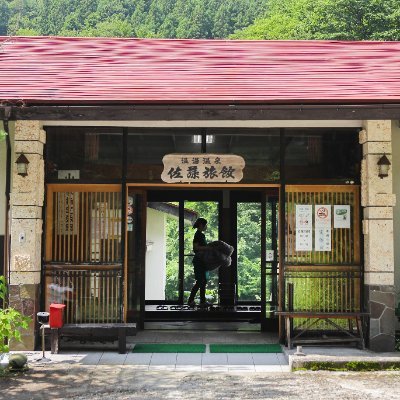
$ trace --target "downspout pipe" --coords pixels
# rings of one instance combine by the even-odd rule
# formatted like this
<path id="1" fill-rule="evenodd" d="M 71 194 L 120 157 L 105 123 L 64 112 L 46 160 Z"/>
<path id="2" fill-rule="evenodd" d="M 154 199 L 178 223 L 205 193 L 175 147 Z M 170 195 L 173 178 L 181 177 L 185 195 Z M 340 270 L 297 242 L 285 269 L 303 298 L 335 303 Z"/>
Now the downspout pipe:
<path id="1" fill-rule="evenodd" d="M 11 144 L 9 128 L 9 120 L 11 116 L 11 106 L 4 107 L 3 126 L 6 133 L 6 173 L 5 196 L 6 200 L 5 215 L 5 229 L 4 252 L 4 268 L 8 278 L 7 281 L 9 284 L 10 276 L 10 238 L 9 223 L 10 203 L 11 181 Z"/>

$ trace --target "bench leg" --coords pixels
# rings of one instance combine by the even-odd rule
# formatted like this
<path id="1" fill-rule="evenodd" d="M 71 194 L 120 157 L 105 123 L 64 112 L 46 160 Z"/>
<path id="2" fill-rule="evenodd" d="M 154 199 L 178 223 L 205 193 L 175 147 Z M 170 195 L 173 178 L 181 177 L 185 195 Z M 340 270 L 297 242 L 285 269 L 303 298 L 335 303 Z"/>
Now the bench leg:
<path id="1" fill-rule="evenodd" d="M 357 327 L 358 333 L 360 337 L 360 345 L 362 350 L 364 350 L 365 349 L 364 334 L 363 335 L 362 321 L 360 317 L 357 317 L 356 320 Z"/>
<path id="2" fill-rule="evenodd" d="M 286 329 L 287 341 L 287 345 L 288 349 L 292 349 L 291 336 L 292 336 L 291 319 L 290 317 L 286 316 L 285 321 L 286 319 Z"/>
<path id="3" fill-rule="evenodd" d="M 120 354 L 125 354 L 126 352 L 126 328 L 121 327 L 119 328 L 118 329 L 118 349 Z"/>
<path id="4" fill-rule="evenodd" d="M 352 334 L 353 330 L 353 322 L 352 318 L 349 318 L 348 321 L 348 328 L 349 332 L 351 332 Z"/>
<path id="5" fill-rule="evenodd" d="M 59 329 L 55 328 L 52 328 L 51 331 L 51 354 L 58 354 L 59 350 Z"/>

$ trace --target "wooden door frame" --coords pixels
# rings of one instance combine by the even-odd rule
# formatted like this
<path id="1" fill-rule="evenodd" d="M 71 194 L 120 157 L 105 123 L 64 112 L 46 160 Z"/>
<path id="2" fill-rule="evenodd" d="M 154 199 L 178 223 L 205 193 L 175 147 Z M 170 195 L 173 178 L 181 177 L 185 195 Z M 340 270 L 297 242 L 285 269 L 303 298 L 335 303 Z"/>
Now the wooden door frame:
<path id="1" fill-rule="evenodd" d="M 139 325 L 142 324 L 145 310 L 145 270 L 146 248 L 146 224 L 147 222 L 146 207 L 144 206 L 147 202 L 147 190 L 140 188 L 133 187 L 134 194 L 141 195 L 143 199 L 143 203 L 141 207 L 141 220 L 140 233 L 144 239 L 142 241 L 142 245 L 140 249 L 140 257 L 143 268 L 140 278 L 143 282 L 140 297 L 140 318 Z M 126 212 L 124 224 L 125 229 L 124 242 L 125 240 L 124 248 L 124 259 L 123 263 L 124 269 L 124 291 L 123 295 L 124 313 L 124 321 L 127 322 L 128 306 L 128 232 L 126 220 Z M 126 185 L 124 204 L 126 210 L 128 203 L 129 191 L 130 187 Z"/>
<path id="2" fill-rule="evenodd" d="M 178 183 L 174 184 L 156 183 L 126 183 L 126 195 L 127 196 L 130 188 L 134 188 L 147 194 L 147 190 L 162 189 L 168 190 L 179 189 L 185 190 L 216 189 L 220 190 L 229 189 L 239 190 L 252 189 L 258 189 L 262 192 L 264 196 L 267 189 L 276 189 L 278 198 L 278 204 L 280 204 L 281 198 L 281 184 L 207 184 L 198 184 Z M 281 297 L 280 289 L 283 285 L 283 273 L 283 264 L 284 258 L 280 247 L 281 247 L 282 240 L 278 240 L 278 252 L 279 256 L 278 260 L 280 267 L 277 286 L 279 307 L 281 307 Z M 124 301 L 125 319 L 126 321 L 127 303 L 127 287 L 125 287 L 124 294 Z M 127 274 L 127 246 L 125 246 L 125 257 L 124 264 L 125 274 Z M 282 220 L 279 217 L 278 224 L 278 238 L 281 232 L 285 230 L 281 228 Z M 146 226 L 144 222 L 142 229 L 142 234 L 146 236 Z M 142 298 L 143 303 L 145 300 L 145 293 L 143 289 Z M 125 233 L 125 242 L 127 245 L 127 230 Z M 145 252 L 143 258 L 143 263 L 145 263 Z M 125 282 L 127 282 L 127 275 L 125 275 Z M 126 198 L 124 203 L 127 204 L 127 197 Z M 261 248 L 265 250 L 265 245 Z M 263 317 L 265 320 L 265 315 Z"/>

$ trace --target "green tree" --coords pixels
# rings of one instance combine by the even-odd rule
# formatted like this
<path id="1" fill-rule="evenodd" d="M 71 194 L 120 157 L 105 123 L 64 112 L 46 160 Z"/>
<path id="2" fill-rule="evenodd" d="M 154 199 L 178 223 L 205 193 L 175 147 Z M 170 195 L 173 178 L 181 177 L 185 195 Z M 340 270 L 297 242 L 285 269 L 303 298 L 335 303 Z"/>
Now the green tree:
<path id="1" fill-rule="evenodd" d="M 9 17 L 7 27 L 2 29 L 7 31 L 7 35 L 18 35 L 20 30 L 27 29 L 37 32 L 42 35 L 38 20 L 38 4 L 33 0 L 15 0 L 9 3 Z"/>
<path id="2" fill-rule="evenodd" d="M 4 307 L 2 310 L 0 307 L 0 354 L 9 352 L 9 341 L 13 339 L 17 340 L 21 340 L 21 336 L 20 329 L 27 329 L 30 321 L 30 318 L 24 316 L 12 307 Z M 6 283 L 4 276 L 0 276 L 0 302 L 6 303 L 7 298 L 7 294 Z"/>
<path id="3" fill-rule="evenodd" d="M 316 0 L 312 2 L 305 0 L 270 0 L 266 17 L 258 20 L 253 24 L 244 29 L 233 34 L 230 38 L 239 39 L 282 39 L 307 40 L 311 39 L 342 40 L 399 40 L 400 36 L 399 0 Z"/>
<path id="4" fill-rule="evenodd" d="M 40 27 L 40 31 L 42 35 L 55 35 L 60 32 L 63 26 L 66 15 L 70 14 L 74 8 L 74 2 L 67 0 L 42 0 L 38 3 L 40 4 L 38 11 L 38 23 Z"/>
<path id="5" fill-rule="evenodd" d="M 96 24 L 96 26 L 92 28 L 85 28 L 79 32 L 79 36 L 88 37 L 132 37 L 132 28 L 128 21 L 120 19 L 117 17 L 113 17 L 108 20 L 102 21 Z"/>
<path id="6" fill-rule="evenodd" d="M 9 7 L 9 3 L 5 0 L 0 0 L 0 35 L 4 36 L 7 35 L 7 25 L 9 17 L 10 12 Z"/>
<path id="7" fill-rule="evenodd" d="M 178 38 L 205 38 L 224 37 L 254 22 L 255 18 L 263 14 L 268 0 L 111 0 L 0 0 L 0 33 L 5 34 L 21 34 L 90 36 L 99 35 L 104 36 Z"/>

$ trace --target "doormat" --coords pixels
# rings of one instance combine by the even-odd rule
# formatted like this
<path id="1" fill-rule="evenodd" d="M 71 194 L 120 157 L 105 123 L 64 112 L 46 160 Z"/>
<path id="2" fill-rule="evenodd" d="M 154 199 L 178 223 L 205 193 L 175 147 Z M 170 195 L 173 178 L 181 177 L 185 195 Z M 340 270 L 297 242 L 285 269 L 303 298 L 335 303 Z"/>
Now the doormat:
<path id="1" fill-rule="evenodd" d="M 282 347 L 278 344 L 210 344 L 210 353 L 282 353 Z"/>
<path id="2" fill-rule="evenodd" d="M 144 343 L 142 344 L 135 344 L 135 345 L 132 351 L 134 353 L 205 353 L 206 349 L 206 344 L 182 344 L 178 343 L 174 344 Z"/>

